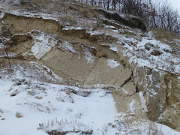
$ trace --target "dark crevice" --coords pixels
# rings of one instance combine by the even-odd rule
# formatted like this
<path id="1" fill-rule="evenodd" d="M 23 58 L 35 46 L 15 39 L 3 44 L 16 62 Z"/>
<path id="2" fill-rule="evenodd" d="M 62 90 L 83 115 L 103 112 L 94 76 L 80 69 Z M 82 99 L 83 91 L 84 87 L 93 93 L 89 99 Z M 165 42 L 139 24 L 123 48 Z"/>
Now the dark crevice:
<path id="1" fill-rule="evenodd" d="M 132 80 L 133 76 L 133 71 L 130 76 L 119 86 L 122 87 Z"/>

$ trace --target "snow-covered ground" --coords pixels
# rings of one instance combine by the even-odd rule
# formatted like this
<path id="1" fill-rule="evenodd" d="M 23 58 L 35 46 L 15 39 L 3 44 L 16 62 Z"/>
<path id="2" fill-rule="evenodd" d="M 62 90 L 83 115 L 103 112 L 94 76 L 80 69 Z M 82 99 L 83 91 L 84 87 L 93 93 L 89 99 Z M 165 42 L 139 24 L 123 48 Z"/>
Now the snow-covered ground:
<path id="1" fill-rule="evenodd" d="M 43 131 L 47 131 L 51 129 L 60 129 L 63 131 L 70 131 L 75 129 L 79 130 L 85 127 L 90 130 L 93 130 L 93 135 L 101 134 L 103 128 L 114 121 L 116 113 L 116 109 L 111 93 L 105 90 L 101 89 L 81 89 L 77 87 L 58 85 L 29 80 L 19 79 L 12 77 L 9 80 L 7 76 L 0 80 L 0 135 L 48 135 Z"/>
<path id="2" fill-rule="evenodd" d="M 44 130 L 52 129 L 59 126 L 55 121 L 62 121 L 64 120 L 70 122 L 74 126 L 78 126 L 73 124 L 73 122 L 82 123 L 90 129 L 99 132 L 102 130 L 103 126 L 106 126 L 108 123 L 113 121 L 115 113 L 116 112 L 112 97 L 110 94 L 106 94 L 106 92 L 101 90 L 97 90 L 91 91 L 90 95 L 87 98 L 86 95 L 87 91 L 81 91 L 77 88 L 74 88 L 66 86 L 61 86 L 49 84 L 29 82 L 23 82 L 21 85 L 17 86 L 14 82 L 7 80 L 0 80 L 0 84 L 4 86 L 0 90 L 2 91 L 0 95 L 1 99 L 1 110 L 0 135 L 21 135 L 25 134 L 28 135 L 44 134 L 38 131 L 39 124 L 54 121 L 54 125 L 49 125 L 51 126 Z M 68 129 L 61 129 L 64 130 L 69 130 L 74 127 L 68 127 Z M 65 127 L 70 125 L 61 125 Z M 11 127 L 11 131 L 7 129 Z M 80 126 L 76 128 L 81 128 Z"/>
<path id="3" fill-rule="evenodd" d="M 169 127 L 158 124 L 152 124 L 148 121 L 136 123 L 132 123 L 132 126 L 127 124 L 127 116 L 129 120 L 132 117 L 126 114 L 117 112 L 113 98 L 111 92 L 107 90 L 99 88 L 81 88 L 73 86 L 68 86 L 49 83 L 46 83 L 40 80 L 42 79 L 37 80 L 33 79 L 43 73 L 45 77 L 49 78 L 46 72 L 53 72 L 46 69 L 48 68 L 40 68 L 41 66 L 33 62 L 34 67 L 31 71 L 27 68 L 20 66 L 15 66 L 13 72 L 5 69 L 0 71 L 1 76 L 0 79 L 0 135 L 48 135 L 47 133 L 51 131 L 56 130 L 62 132 L 66 132 L 72 135 L 83 135 L 84 132 L 94 135 L 137 135 L 150 135 L 147 133 L 152 132 L 163 133 L 163 135 L 178 135 L 179 133 L 169 128 Z M 134 101 L 129 104 L 130 111 L 135 111 Z M 114 60 L 110 60 L 111 64 L 115 62 Z M 42 72 L 37 73 L 36 68 Z M 51 78 L 57 78 L 54 74 Z M 35 72 L 37 74 L 32 74 Z"/>

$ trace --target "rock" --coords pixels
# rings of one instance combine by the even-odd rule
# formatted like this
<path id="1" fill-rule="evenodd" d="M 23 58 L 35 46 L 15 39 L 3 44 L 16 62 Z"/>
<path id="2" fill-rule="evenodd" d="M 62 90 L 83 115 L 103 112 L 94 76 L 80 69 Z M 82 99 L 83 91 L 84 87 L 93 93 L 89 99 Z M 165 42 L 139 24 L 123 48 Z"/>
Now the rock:
<path id="1" fill-rule="evenodd" d="M 23 116 L 21 113 L 17 112 L 16 115 L 17 118 L 22 118 Z"/>
<path id="2" fill-rule="evenodd" d="M 79 95 L 83 97 L 88 97 L 91 93 L 91 91 L 87 91 L 83 90 L 85 91 L 82 90 L 81 91 L 77 91 L 77 95 Z"/>
<path id="3" fill-rule="evenodd" d="M 159 56 L 164 53 L 160 52 L 162 51 L 157 50 L 153 50 L 151 53 L 151 55 L 158 56 Z"/>
<path id="4" fill-rule="evenodd" d="M 1 30 L 1 35 L 8 38 L 9 37 L 13 36 L 12 35 L 11 30 L 10 32 L 10 27 L 6 25 L 3 25 L 0 30 Z"/>
<path id="5" fill-rule="evenodd" d="M 180 80 L 179 80 L 177 75 L 169 73 L 170 72 L 160 71 L 156 70 L 145 67 L 144 68 L 136 67 L 133 73 L 134 73 L 134 78 L 135 84 L 138 88 L 139 90 L 144 92 L 147 108 L 148 109 L 147 114 L 148 118 L 153 121 L 158 121 L 169 126 L 178 130 L 180 130 L 180 113 L 179 115 L 180 107 L 180 97 L 179 99 L 180 93 Z"/>
<path id="6" fill-rule="evenodd" d="M 7 45 L 12 46 L 16 45 L 22 42 L 26 42 L 27 41 L 32 40 L 32 36 L 29 34 L 21 34 L 23 35 L 19 34 L 21 35 L 15 35 L 11 36 L 10 40 L 6 43 Z"/>
<path id="7" fill-rule="evenodd" d="M 43 97 L 41 96 L 37 96 L 34 98 L 41 100 L 39 99 L 43 99 Z"/>
<path id="8" fill-rule="evenodd" d="M 13 97 L 20 93 L 17 89 L 13 91 L 10 93 L 10 96 Z"/>
<path id="9" fill-rule="evenodd" d="M 149 51 L 152 47 L 153 49 L 153 45 L 149 43 L 147 44 L 145 44 L 145 49 Z"/>

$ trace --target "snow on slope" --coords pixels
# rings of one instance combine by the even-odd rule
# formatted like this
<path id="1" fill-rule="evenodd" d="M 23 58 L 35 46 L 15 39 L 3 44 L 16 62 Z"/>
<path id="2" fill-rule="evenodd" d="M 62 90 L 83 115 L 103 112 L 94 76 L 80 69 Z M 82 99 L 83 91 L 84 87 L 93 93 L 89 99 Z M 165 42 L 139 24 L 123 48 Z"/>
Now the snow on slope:
<path id="1" fill-rule="evenodd" d="M 111 94 L 107 91 L 100 89 L 81 89 L 77 87 L 69 86 L 58 85 L 36 81 L 30 80 L 25 78 L 24 73 L 18 72 L 17 79 L 15 75 L 0 74 L 5 79 L 0 79 L 0 135 L 48 135 L 44 132 L 55 127 L 56 127 L 56 123 L 47 127 L 46 129 L 37 129 L 42 128 L 41 123 L 46 123 L 54 121 L 66 121 L 70 124 L 61 126 L 62 130 L 69 130 L 75 126 L 73 123 L 83 123 L 79 125 L 84 125 L 90 129 L 93 130 L 96 135 L 102 132 L 103 128 L 114 121 L 116 113 L 114 102 Z M 23 76 L 25 79 L 20 79 L 19 76 Z M 65 126 L 68 127 L 68 128 L 63 127 Z M 76 128 L 82 128 L 81 127 Z M 11 130 L 8 129 L 11 128 Z"/>
<path id="2" fill-rule="evenodd" d="M 147 33 L 143 35 L 142 34 L 141 32 L 135 32 L 130 30 L 130 28 L 125 28 L 120 31 L 114 31 L 114 27 L 113 29 L 109 29 L 108 31 L 102 30 L 91 31 L 88 33 L 96 33 L 96 35 L 99 35 L 103 33 L 110 36 L 117 38 L 118 40 L 116 44 L 114 42 L 111 46 L 110 44 L 110 49 L 118 53 L 123 53 L 123 55 L 128 57 L 130 63 L 137 64 L 137 66 L 141 66 L 142 67 L 144 66 L 157 69 L 168 71 L 174 73 L 180 74 L 180 62 L 179 55 L 174 55 L 172 49 L 169 44 L 167 44 L 155 39 L 152 32 Z M 137 36 L 132 36 L 133 34 Z M 130 33 L 129 35 L 126 33 Z"/>
<path id="3" fill-rule="evenodd" d="M 145 66 L 149 67 L 163 70 L 168 71 L 175 73 L 180 73 L 180 60 L 177 56 L 173 56 L 171 52 L 172 52 L 171 48 L 166 44 L 161 42 L 154 39 L 149 39 L 145 37 L 143 37 L 140 42 L 136 41 L 129 41 L 132 42 L 137 42 L 137 46 L 130 46 L 129 44 L 125 43 L 125 47 L 128 49 L 124 51 L 124 54 L 128 56 L 130 58 L 130 62 L 132 63 L 136 63 L 140 66 Z"/>

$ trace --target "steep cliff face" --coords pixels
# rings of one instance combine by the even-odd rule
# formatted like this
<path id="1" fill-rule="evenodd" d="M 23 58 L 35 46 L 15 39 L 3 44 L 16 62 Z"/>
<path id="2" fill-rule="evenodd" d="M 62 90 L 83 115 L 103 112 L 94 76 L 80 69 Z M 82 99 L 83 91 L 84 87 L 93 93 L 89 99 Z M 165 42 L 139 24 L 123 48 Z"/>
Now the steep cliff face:
<path id="1" fill-rule="evenodd" d="M 179 129 L 179 119 L 179 88 L 179 80 L 178 75 L 173 74 L 168 72 L 147 68 L 136 68 L 134 72 L 134 80 L 138 89 L 143 91 L 144 95 L 146 99 L 147 113 L 148 118 L 149 118 L 154 121 L 158 121 L 171 127 Z"/>
<path id="2" fill-rule="evenodd" d="M 142 20 L 133 16 L 123 16 L 119 14 L 97 9 L 76 3 L 64 3 L 56 0 L 39 1 L 34 1 L 14 5 L 8 5 L 1 2 L 0 11 L 0 62 L 1 68 L 0 75 L 7 80 L 0 80 L 0 84 L 5 83 L 8 79 L 7 87 L 3 87 L 2 91 L 4 90 L 13 97 L 17 95 L 18 99 L 22 98 L 21 102 L 38 110 L 36 113 L 31 116 L 34 120 L 34 115 L 39 115 L 39 112 L 49 113 L 47 121 L 52 120 L 52 115 L 56 116 L 56 113 L 66 117 L 66 113 L 62 113 L 55 102 L 60 103 L 72 118 L 79 121 L 76 125 L 82 125 L 76 131 L 72 130 L 73 122 L 65 121 L 57 121 L 52 124 L 43 124 L 38 120 L 40 130 L 52 135 L 65 134 L 72 133 L 77 134 L 96 135 L 112 135 L 116 133 L 132 135 L 136 134 L 140 135 L 159 134 L 165 134 L 169 135 L 170 133 L 179 134 L 179 132 L 171 131 L 166 132 L 163 125 L 159 126 L 156 122 L 166 125 L 176 130 L 180 130 L 180 48 L 180 39 L 177 35 L 170 38 L 167 35 L 163 36 L 154 32 L 147 32 Z M 32 101 L 28 101 L 24 100 L 19 93 L 26 93 Z M 9 112 L 2 110 L 2 115 L 0 106 L 0 117 Z M 88 112 L 85 105 L 80 102 L 84 102 L 90 107 Z M 3 107 L 13 113 L 14 109 Z M 74 104 L 78 109 L 68 105 L 69 103 Z M 100 119 L 102 113 L 107 119 Z M 105 111 L 95 111 L 99 107 Z M 18 113 L 16 117 L 24 117 Z M 47 94 L 54 98 L 48 99 Z M 87 128 L 87 123 L 93 126 Z M 97 127 L 91 123 L 98 123 Z M 69 126 L 69 131 L 64 127 Z M 58 96 L 58 90 L 62 92 Z M 58 131 L 58 127 L 64 131 Z M 43 102 L 35 101 L 42 99 Z M 39 83 L 34 83 L 35 79 Z M 101 94 L 101 90 L 106 91 Z M 93 100 L 92 104 L 88 100 Z M 77 107 L 82 104 L 82 108 Z M 92 118 L 92 115 L 98 115 Z M 0 132 L 6 133 L 0 129 Z M 11 106 L 15 107 L 16 103 Z M 23 118 L 27 121 L 30 119 Z M 5 101 L 3 97 L 1 101 Z M 49 100 L 48 104 L 45 100 Z M 51 126 L 55 124 L 55 127 Z"/>

